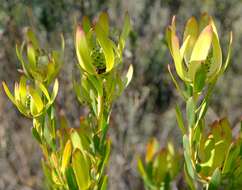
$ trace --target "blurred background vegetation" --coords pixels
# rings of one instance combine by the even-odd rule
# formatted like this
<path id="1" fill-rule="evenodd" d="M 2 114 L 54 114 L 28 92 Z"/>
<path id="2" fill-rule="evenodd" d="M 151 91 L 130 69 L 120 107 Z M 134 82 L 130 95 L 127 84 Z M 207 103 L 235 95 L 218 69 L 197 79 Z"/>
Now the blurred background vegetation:
<path id="1" fill-rule="evenodd" d="M 81 20 L 82 15 L 87 15 L 94 19 L 100 11 L 108 11 L 113 26 L 120 28 L 122 23 L 125 11 L 128 11 L 132 20 L 133 30 L 129 37 L 129 41 L 124 54 L 124 64 L 133 63 L 135 71 L 132 82 L 124 94 L 113 107 L 113 111 L 111 119 L 111 126 L 109 134 L 112 139 L 112 154 L 110 159 L 109 174 L 110 178 L 109 185 L 109 190 L 143 190 L 143 185 L 137 171 L 136 158 L 138 154 L 144 154 L 146 144 L 149 138 L 154 136 L 159 139 L 161 146 L 165 146 L 168 139 L 173 141 L 178 150 L 181 146 L 181 134 L 176 125 L 174 107 L 175 103 L 180 99 L 175 90 L 167 71 L 167 65 L 171 60 L 164 38 L 165 29 L 173 14 L 177 16 L 178 31 L 182 31 L 186 20 L 192 15 L 199 17 L 201 13 L 206 12 L 214 16 L 221 39 L 222 48 L 226 53 L 230 29 L 234 34 L 233 54 L 232 65 L 217 85 L 212 101 L 212 105 L 209 110 L 208 123 L 213 119 L 228 115 L 234 127 L 234 133 L 236 133 L 241 115 L 242 97 L 242 13 L 242 0 L 237 0 L 98 0 L 0 0 L 0 81 L 4 80 L 12 85 L 12 81 L 20 78 L 15 68 L 20 68 L 20 64 L 17 60 L 15 52 L 15 44 L 22 41 L 24 32 L 27 26 L 32 26 L 43 44 L 50 43 L 51 47 L 59 46 L 60 42 L 59 34 L 63 33 L 66 41 L 65 62 L 59 77 L 61 86 L 57 101 L 59 110 L 65 113 L 72 127 L 77 127 L 79 123 L 79 117 L 86 112 L 78 103 L 72 89 L 72 78 L 75 73 L 77 60 L 75 55 L 73 41 L 73 34 L 75 23 Z M 1 90 L 0 97 L 0 190 L 43 190 L 40 162 L 41 154 L 36 143 L 32 138 L 30 131 L 31 123 L 19 114 Z M 182 174 L 177 177 L 177 187 L 184 187 Z"/>

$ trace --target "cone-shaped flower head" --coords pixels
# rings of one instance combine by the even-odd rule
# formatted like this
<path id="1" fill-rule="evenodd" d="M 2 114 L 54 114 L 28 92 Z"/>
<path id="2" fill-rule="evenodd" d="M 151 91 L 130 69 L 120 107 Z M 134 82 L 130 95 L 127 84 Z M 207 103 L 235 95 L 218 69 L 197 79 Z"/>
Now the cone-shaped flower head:
<path id="1" fill-rule="evenodd" d="M 25 75 L 38 81 L 43 82 L 47 84 L 50 84 L 59 72 L 63 61 L 64 41 L 62 37 L 62 49 L 57 51 L 58 50 L 50 51 L 52 52 L 47 52 L 41 48 L 37 39 L 35 35 L 29 27 L 26 33 L 26 41 L 25 41 L 20 48 L 17 44 L 16 49 L 17 56 L 22 65 L 23 71 Z"/>
<path id="2" fill-rule="evenodd" d="M 3 82 L 3 86 L 6 94 L 13 103 L 18 109 L 21 113 L 28 117 L 36 117 L 40 116 L 43 112 L 43 111 L 48 109 L 49 107 L 54 101 L 57 95 L 58 89 L 58 82 L 56 79 L 55 81 L 52 94 L 50 95 L 48 91 L 43 84 L 39 83 L 38 84 L 34 86 L 30 84 L 27 84 L 27 79 L 23 76 L 22 76 L 19 83 L 15 83 L 14 91 L 14 95 L 13 96 L 5 82 Z"/>
<path id="3" fill-rule="evenodd" d="M 124 47 L 126 39 L 130 30 L 130 24 L 128 15 L 126 15 L 125 20 L 123 31 L 119 37 L 119 40 L 117 44 L 110 38 L 110 34 L 109 19 L 107 13 L 101 13 L 95 24 L 91 24 L 88 18 L 86 17 L 83 18 L 82 23 L 77 26 L 75 40 L 76 52 L 79 64 L 84 71 L 90 74 L 101 74 L 106 73 L 112 70 L 118 62 L 120 62 L 122 54 L 122 51 Z"/>
<path id="4" fill-rule="evenodd" d="M 210 16 L 205 13 L 201 17 L 201 18 L 198 22 L 195 17 L 191 17 L 187 22 L 185 28 L 183 36 L 183 42 L 180 48 L 178 36 L 176 34 L 175 17 L 173 17 L 171 25 L 167 29 L 166 36 L 169 48 L 175 64 L 176 71 L 179 77 L 184 81 L 193 84 L 197 75 L 201 76 L 202 75 L 204 79 L 204 82 L 210 82 L 217 77 L 220 73 L 226 69 L 227 63 L 224 65 L 222 65 L 222 53 L 221 49 L 218 35 L 216 27 L 213 20 Z M 232 40 L 232 34 L 231 36 L 228 56 L 229 58 L 230 52 L 230 48 Z"/>

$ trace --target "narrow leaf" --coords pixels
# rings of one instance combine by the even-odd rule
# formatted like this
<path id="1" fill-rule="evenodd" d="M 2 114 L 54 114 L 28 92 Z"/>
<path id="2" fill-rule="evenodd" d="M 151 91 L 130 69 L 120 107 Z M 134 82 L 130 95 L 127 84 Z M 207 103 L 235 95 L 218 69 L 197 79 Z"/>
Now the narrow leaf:
<path id="1" fill-rule="evenodd" d="M 82 27 L 85 33 L 88 33 L 91 29 L 91 23 L 88 17 L 86 16 L 85 15 L 82 19 Z"/>
<path id="2" fill-rule="evenodd" d="M 76 35 L 75 44 L 76 52 L 78 60 L 78 61 L 82 69 L 87 72 L 91 74 L 95 74 L 95 70 L 93 64 L 92 66 L 92 61 L 91 59 L 89 46 L 86 37 L 85 33 L 80 25 L 79 25 L 76 30 Z"/>
<path id="3" fill-rule="evenodd" d="M 225 71 L 228 67 L 231 61 L 230 61 L 232 45 L 233 39 L 233 35 L 231 31 L 230 36 L 230 38 L 228 50 L 227 57 L 224 65 L 222 71 L 222 73 L 225 72 Z"/>
<path id="4" fill-rule="evenodd" d="M 125 42 L 129 34 L 131 29 L 131 25 L 130 20 L 128 13 L 126 13 L 125 16 L 123 29 L 119 40 L 119 46 L 120 54 L 122 54 L 122 51 L 125 46 Z"/>
<path id="5" fill-rule="evenodd" d="M 196 107 L 193 97 L 190 97 L 187 101 L 186 105 L 186 109 L 187 119 L 189 127 L 193 127 L 193 126 L 195 119 L 195 108 L 196 110 L 195 105 Z"/>
<path id="6" fill-rule="evenodd" d="M 75 177 L 74 171 L 73 171 L 72 167 L 68 167 L 65 172 L 65 175 L 67 180 L 68 186 L 70 189 L 71 190 L 79 190 L 78 187 Z"/>
<path id="7" fill-rule="evenodd" d="M 207 72 L 205 66 L 204 67 L 203 63 L 197 71 L 195 75 L 194 84 L 194 92 L 198 93 L 201 92 L 205 84 L 206 80 L 206 76 Z"/>
<path id="8" fill-rule="evenodd" d="M 8 97 L 12 102 L 12 103 L 16 105 L 16 102 L 14 96 L 13 96 L 5 82 L 3 80 L 2 84 L 5 92 Z"/>
<path id="9" fill-rule="evenodd" d="M 108 14 L 106 12 L 102 12 L 99 17 L 98 23 L 99 23 L 102 28 L 103 31 L 106 36 L 110 35 L 109 34 L 109 21 Z"/>
<path id="10" fill-rule="evenodd" d="M 44 105 L 39 94 L 31 87 L 29 87 L 29 92 L 36 107 L 39 114 L 43 109 L 44 107 Z"/>
<path id="11" fill-rule="evenodd" d="M 68 140 L 66 143 L 63 153 L 62 157 L 61 170 L 63 173 L 64 173 L 69 163 L 71 158 L 72 148 L 71 140 Z"/>
<path id="12" fill-rule="evenodd" d="M 188 61 L 189 61 L 192 51 L 195 41 L 196 42 L 198 35 L 198 25 L 197 21 L 195 17 L 191 17 L 187 22 L 185 28 L 184 34 L 183 37 L 183 45 L 189 36 L 189 41 L 187 45 L 187 51 L 185 51 L 184 56 L 185 60 Z"/>
<path id="13" fill-rule="evenodd" d="M 221 179 L 221 173 L 218 167 L 213 173 L 209 184 L 208 190 L 217 190 L 219 186 Z"/>
<path id="14" fill-rule="evenodd" d="M 185 133 L 186 135 L 186 130 L 184 125 L 183 116 L 182 118 L 182 113 L 178 105 L 177 104 L 175 109 L 176 111 L 176 118 L 178 125 L 178 126 L 181 130 L 184 136 Z"/>
<path id="15" fill-rule="evenodd" d="M 193 180 L 195 177 L 194 171 L 191 159 L 190 151 L 190 147 L 189 142 L 187 135 L 183 135 L 183 140 L 184 154 L 186 166 L 187 171 L 189 175 Z"/>
<path id="16" fill-rule="evenodd" d="M 213 33 L 211 24 L 210 26 L 209 24 L 207 27 L 205 27 L 199 36 L 194 46 L 191 56 L 190 62 L 195 61 L 202 61 L 206 60 L 208 54 L 211 46 Z"/>
<path id="17" fill-rule="evenodd" d="M 58 93 L 59 84 L 57 78 L 54 83 L 54 84 L 51 97 L 51 103 L 53 103 Z"/>
<path id="18" fill-rule="evenodd" d="M 33 29 L 28 28 L 27 32 L 27 36 L 29 41 L 27 42 L 31 42 L 33 45 L 35 49 L 39 48 L 39 44 L 37 39 L 36 36 L 32 30 Z"/>
<path id="19" fill-rule="evenodd" d="M 83 190 L 87 190 L 89 188 L 91 180 L 90 182 L 89 167 L 89 165 L 85 157 L 80 150 L 76 149 L 76 150 L 73 154 L 72 164 L 73 168 L 76 178 L 79 189 Z"/>
<path id="20" fill-rule="evenodd" d="M 27 46 L 27 55 L 30 66 L 34 69 L 35 69 L 36 65 L 36 55 L 35 50 L 32 44 L 33 43 L 29 43 Z"/>
<path id="21" fill-rule="evenodd" d="M 127 87 L 129 84 L 132 78 L 133 74 L 133 67 L 131 63 L 129 67 L 129 68 L 124 81 L 123 82 L 125 87 Z"/>
<path id="22" fill-rule="evenodd" d="M 41 138 L 38 132 L 35 127 L 32 127 L 32 134 L 35 139 L 41 144 L 42 144 Z"/>
<path id="23" fill-rule="evenodd" d="M 102 182 L 102 184 L 100 190 L 107 190 L 108 178 L 109 177 L 105 176 Z"/>

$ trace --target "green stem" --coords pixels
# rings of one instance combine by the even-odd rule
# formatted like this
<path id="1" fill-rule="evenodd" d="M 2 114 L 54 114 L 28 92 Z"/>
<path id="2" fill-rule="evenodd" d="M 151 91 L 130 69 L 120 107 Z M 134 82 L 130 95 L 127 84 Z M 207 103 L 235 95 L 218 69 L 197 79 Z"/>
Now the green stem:
<path id="1" fill-rule="evenodd" d="M 102 129 L 103 119 L 104 105 L 104 100 L 103 96 L 100 96 L 99 94 L 98 99 L 98 116 L 97 120 L 98 124 L 98 130 L 101 130 Z"/>

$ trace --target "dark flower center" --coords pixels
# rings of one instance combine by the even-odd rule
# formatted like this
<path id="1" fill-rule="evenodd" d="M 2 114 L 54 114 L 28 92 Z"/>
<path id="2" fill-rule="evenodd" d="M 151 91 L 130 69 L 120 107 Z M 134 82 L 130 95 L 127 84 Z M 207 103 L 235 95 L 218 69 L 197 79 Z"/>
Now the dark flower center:
<path id="1" fill-rule="evenodd" d="M 96 72 L 99 74 L 101 74 L 105 72 L 106 71 L 106 67 L 105 58 L 102 48 L 98 46 L 96 46 L 92 49 L 91 53 L 91 57 L 93 62 L 92 64 L 96 67 Z"/>

